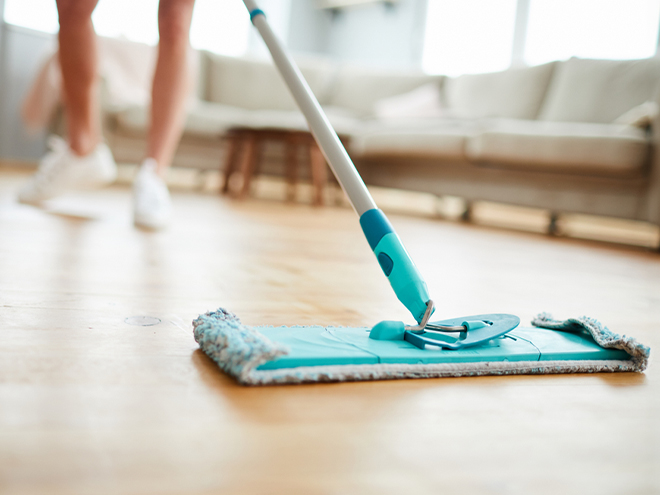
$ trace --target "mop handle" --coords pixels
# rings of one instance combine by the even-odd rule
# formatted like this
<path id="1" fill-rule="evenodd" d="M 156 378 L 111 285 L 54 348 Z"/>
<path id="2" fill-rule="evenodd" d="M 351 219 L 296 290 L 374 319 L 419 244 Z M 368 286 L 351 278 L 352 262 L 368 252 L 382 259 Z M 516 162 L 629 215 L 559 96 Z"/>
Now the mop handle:
<path id="1" fill-rule="evenodd" d="M 256 15 L 264 13 L 257 6 L 255 1 L 243 0 L 250 13 L 253 23 L 260 33 L 270 52 L 274 61 L 297 103 L 308 122 L 310 129 L 343 189 L 346 193 L 358 215 L 377 207 L 346 151 L 304 78 L 295 63 L 284 49 L 267 22 L 265 15 Z"/>
<path id="2" fill-rule="evenodd" d="M 419 322 L 424 316 L 430 299 L 426 285 L 420 274 L 390 223 L 382 211 L 378 209 L 356 168 L 299 69 L 293 60 L 285 50 L 270 26 L 263 11 L 259 9 L 255 0 L 242 0 L 250 13 L 251 20 L 267 46 L 278 69 L 302 113 L 305 117 L 312 133 L 334 174 L 360 218 L 360 223 L 369 243 L 397 296 Z"/>

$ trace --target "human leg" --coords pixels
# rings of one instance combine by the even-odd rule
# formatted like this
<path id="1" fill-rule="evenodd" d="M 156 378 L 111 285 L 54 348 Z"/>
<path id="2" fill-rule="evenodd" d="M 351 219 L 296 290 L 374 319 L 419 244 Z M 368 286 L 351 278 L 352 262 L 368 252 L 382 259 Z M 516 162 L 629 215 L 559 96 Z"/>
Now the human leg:
<path id="1" fill-rule="evenodd" d="M 19 201 L 26 203 L 39 203 L 71 190 L 96 188 L 112 182 L 116 179 L 116 166 L 110 150 L 101 140 L 97 95 L 98 89 L 96 39 L 90 16 L 99 0 L 57 0 L 60 27 L 59 38 L 59 58 L 62 72 L 64 104 L 68 130 L 68 143 L 58 138 L 50 139 L 51 150 L 40 162 L 38 171 L 23 186 L 18 194 Z"/>
<path id="2" fill-rule="evenodd" d="M 67 121 L 69 146 L 74 153 L 83 156 L 91 152 L 101 140 L 99 116 L 97 65 L 98 61 L 96 37 L 91 19 L 91 15 L 99 0 L 57 0 L 60 29 L 58 34 L 59 44 L 59 57 L 62 74 L 65 110 Z"/>
<path id="3" fill-rule="evenodd" d="M 187 59 L 189 43 L 189 33 L 194 4 L 194 0 L 160 0 L 158 17 L 160 41 L 158 47 L 158 59 L 154 75 L 152 90 L 151 124 L 148 136 L 147 155 L 158 163 L 158 173 L 162 175 L 170 165 L 182 131 L 185 115 L 185 102 L 191 83 L 191 76 L 187 66 Z"/>
<path id="4" fill-rule="evenodd" d="M 167 187 L 162 177 L 170 165 L 181 135 L 185 114 L 185 102 L 191 80 L 187 65 L 190 26 L 194 4 L 194 0 L 160 0 L 158 17 L 160 38 L 158 48 L 158 58 L 152 87 L 151 123 L 148 135 L 147 156 L 134 182 L 134 223 L 139 226 L 154 229 L 166 227 L 171 214 L 171 202 Z"/>

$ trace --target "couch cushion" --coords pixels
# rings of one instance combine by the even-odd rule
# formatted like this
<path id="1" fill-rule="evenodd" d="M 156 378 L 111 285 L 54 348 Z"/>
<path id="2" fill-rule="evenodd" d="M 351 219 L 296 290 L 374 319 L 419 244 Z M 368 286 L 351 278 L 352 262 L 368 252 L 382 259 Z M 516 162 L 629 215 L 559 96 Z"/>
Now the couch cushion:
<path id="1" fill-rule="evenodd" d="M 468 137 L 474 133 L 477 127 L 476 122 L 459 120 L 421 119 L 412 119 L 408 121 L 401 120 L 396 124 L 387 122 L 377 121 L 368 123 L 354 136 L 350 146 L 351 154 L 357 156 L 381 155 L 433 157 L 451 159 L 461 159 L 465 158 L 464 148 Z"/>
<path id="2" fill-rule="evenodd" d="M 538 66 L 523 68 L 515 68 L 500 72 L 481 74 L 471 74 L 447 79 L 444 84 L 446 103 L 452 113 L 460 117 L 469 118 L 502 117 L 508 118 L 535 119 L 539 112 L 554 70 L 555 62 Z"/>
<path id="3" fill-rule="evenodd" d="M 485 124 L 484 128 L 468 140 L 466 151 L 469 158 L 476 161 L 502 164 L 516 167 L 553 169 L 578 172 L 593 171 L 604 173 L 628 173 L 640 171 L 646 163 L 650 147 L 649 141 L 644 131 L 636 127 L 611 124 L 563 123 L 497 119 Z"/>
<path id="4" fill-rule="evenodd" d="M 442 82 L 442 76 L 430 76 L 421 72 L 401 71 L 359 67 L 350 65 L 346 65 L 339 70 L 333 84 L 328 103 L 334 106 L 342 107 L 356 112 L 362 116 L 371 116 L 374 111 L 374 106 L 377 101 L 387 97 L 403 94 L 430 82 Z"/>
<path id="5" fill-rule="evenodd" d="M 273 63 L 264 61 L 215 55 L 210 55 L 207 68 L 206 95 L 209 101 L 251 110 L 296 110 L 297 106 L 282 78 Z M 334 71 L 334 66 L 326 60 L 317 58 L 296 60 L 301 71 L 318 100 L 323 104 L 327 99 L 327 95 Z"/>
<path id="6" fill-rule="evenodd" d="M 399 95 L 392 96 L 381 99 L 374 103 L 374 116 L 379 119 L 389 119 L 442 117 L 445 110 L 442 105 L 442 99 L 440 85 L 436 82 L 432 82 L 421 86 L 409 92 Z"/>
<path id="7" fill-rule="evenodd" d="M 303 115 L 299 111 L 269 110 L 257 110 L 255 111 L 248 111 L 243 126 L 255 129 L 271 129 L 301 131 L 308 131 L 309 127 Z M 334 130 L 340 135 L 347 136 L 351 136 L 360 124 L 359 120 L 349 112 L 335 107 L 324 107 L 324 111 Z"/>
<path id="8" fill-rule="evenodd" d="M 206 137 L 215 139 L 232 127 L 247 126 L 249 111 L 235 107 L 199 101 L 188 110 L 184 127 L 184 133 L 202 137 Z M 145 106 L 134 106 L 116 113 L 117 123 L 121 129 L 131 132 L 143 133 L 147 131 L 149 120 L 149 109 Z"/>
<path id="9" fill-rule="evenodd" d="M 650 59 L 619 61 L 571 58 L 558 66 L 539 117 L 540 120 L 574 122 L 610 123 L 629 110 L 653 98 L 660 78 L 660 59 Z"/>
<path id="10" fill-rule="evenodd" d="M 214 103 L 200 101 L 188 109 L 184 129 L 184 134 L 207 138 L 216 139 L 231 128 L 275 129 L 308 131 L 308 127 L 303 115 L 297 111 L 271 110 L 248 110 L 236 107 Z M 134 106 L 116 113 L 117 122 L 121 129 L 131 132 L 146 133 L 149 118 L 148 106 Z M 359 124 L 358 120 L 348 112 L 342 109 L 326 107 L 325 112 L 334 129 L 341 135 L 351 135 Z"/>

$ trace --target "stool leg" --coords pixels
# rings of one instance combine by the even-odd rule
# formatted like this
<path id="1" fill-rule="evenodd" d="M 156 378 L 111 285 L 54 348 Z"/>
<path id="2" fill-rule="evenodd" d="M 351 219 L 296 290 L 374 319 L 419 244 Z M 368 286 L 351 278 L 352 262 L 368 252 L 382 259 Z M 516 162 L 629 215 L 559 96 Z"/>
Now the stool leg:
<path id="1" fill-rule="evenodd" d="M 557 236 L 560 234 L 559 221 L 560 217 L 559 213 L 555 212 L 551 212 L 550 215 L 547 231 L 548 234 L 552 236 Z"/>
<path id="2" fill-rule="evenodd" d="M 238 134 L 232 134 L 227 138 L 228 144 L 228 148 L 224 165 L 224 182 L 222 185 L 220 192 L 226 195 L 229 191 L 229 180 L 236 168 L 236 165 L 241 146 L 241 140 Z"/>
<path id="3" fill-rule="evenodd" d="M 294 134 L 290 134 L 285 141 L 286 149 L 286 167 L 287 189 L 287 201 L 294 201 L 296 196 L 297 169 L 298 167 L 298 137 Z"/>
<path id="4" fill-rule="evenodd" d="M 243 181 L 242 188 L 238 196 L 241 200 L 245 198 L 249 195 L 251 181 L 259 156 L 260 143 L 257 137 L 254 133 L 250 133 L 246 140 L 247 149 L 241 165 L 241 170 Z"/>
<path id="5" fill-rule="evenodd" d="M 314 204 L 320 206 L 324 204 L 324 192 L 327 181 L 327 168 L 326 163 L 321 151 L 315 141 L 312 140 L 309 147 L 310 155 L 312 181 L 314 190 Z"/>

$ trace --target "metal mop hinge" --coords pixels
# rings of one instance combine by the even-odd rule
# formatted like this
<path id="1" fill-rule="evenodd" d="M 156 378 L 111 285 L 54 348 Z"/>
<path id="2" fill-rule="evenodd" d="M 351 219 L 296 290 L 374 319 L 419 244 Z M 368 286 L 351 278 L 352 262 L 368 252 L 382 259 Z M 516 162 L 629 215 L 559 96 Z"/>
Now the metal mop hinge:
<path id="1" fill-rule="evenodd" d="M 414 326 L 406 325 L 404 330 L 416 333 L 424 333 L 425 331 L 455 332 L 466 332 L 469 328 L 465 325 L 443 325 L 439 323 L 429 323 L 428 321 L 434 310 L 434 302 L 430 299 L 427 303 L 427 308 L 420 322 Z"/>
<path id="2" fill-rule="evenodd" d="M 480 345 L 508 333 L 519 325 L 520 320 L 517 316 L 506 314 L 488 314 L 457 318 L 430 323 L 429 320 L 434 308 L 433 300 L 429 300 L 424 315 L 418 325 L 413 326 L 405 325 L 403 339 L 421 349 L 425 349 L 427 345 L 452 350 Z"/>

